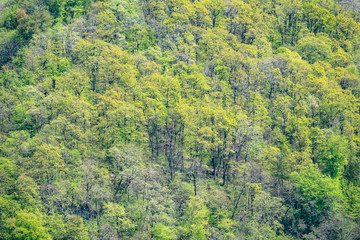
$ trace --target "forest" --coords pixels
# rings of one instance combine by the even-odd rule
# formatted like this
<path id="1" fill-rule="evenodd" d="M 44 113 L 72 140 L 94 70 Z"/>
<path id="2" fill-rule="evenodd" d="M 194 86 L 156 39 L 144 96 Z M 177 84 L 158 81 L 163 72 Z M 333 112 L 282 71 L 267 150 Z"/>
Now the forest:
<path id="1" fill-rule="evenodd" d="M 120 239 L 165 240 L 247 239 L 252 240 L 360 240 L 360 2 L 355 0 L 38 0 L 0 0 L 0 240 L 116 240 Z"/>

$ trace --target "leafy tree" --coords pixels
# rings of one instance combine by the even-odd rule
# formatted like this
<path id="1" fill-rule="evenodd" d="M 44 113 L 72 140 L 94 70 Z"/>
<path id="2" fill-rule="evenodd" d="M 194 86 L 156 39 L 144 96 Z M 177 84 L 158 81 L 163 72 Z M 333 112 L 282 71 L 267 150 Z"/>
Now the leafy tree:
<path id="1" fill-rule="evenodd" d="M 8 231 L 8 239 L 52 239 L 50 234 L 48 233 L 48 229 L 44 227 L 44 223 L 41 217 L 34 214 L 23 211 L 18 211 L 20 212 L 16 212 L 16 217 L 7 219 L 6 224 L 6 231 Z"/>
<path id="2" fill-rule="evenodd" d="M 55 178 L 60 176 L 67 172 L 66 166 L 61 156 L 59 147 L 48 144 L 42 144 L 41 146 L 37 147 L 36 151 L 31 159 L 27 162 L 27 166 L 29 174 L 34 178 L 36 182 L 43 183 L 51 183 Z"/>
<path id="3" fill-rule="evenodd" d="M 321 173 L 317 168 L 313 167 L 309 167 L 304 169 L 298 173 L 293 173 L 290 180 L 294 182 L 297 189 L 294 193 L 300 197 L 300 209 L 296 215 L 308 223 L 307 226 L 318 226 L 321 222 L 326 216 L 331 215 L 330 211 L 335 207 L 337 203 L 342 197 L 342 195 L 339 186 L 339 182 L 321 174 Z M 308 227 L 305 231 L 309 231 Z"/>
<path id="4" fill-rule="evenodd" d="M 152 231 L 155 239 L 164 240 L 170 240 L 177 239 L 177 237 L 176 232 L 172 229 L 160 223 L 159 223 L 155 225 Z"/>
<path id="5" fill-rule="evenodd" d="M 29 208 L 36 208 L 36 206 L 39 202 L 39 192 L 38 194 L 39 188 L 38 186 L 33 179 L 23 174 L 18 177 L 18 178 L 14 184 L 15 189 L 14 190 L 14 198 L 20 203 L 21 203 L 24 209 Z"/>
<path id="6" fill-rule="evenodd" d="M 74 215 L 70 215 L 66 223 L 66 233 L 65 238 L 70 239 L 77 239 L 84 240 L 88 239 L 88 232 L 84 225 L 83 220 L 80 216 Z"/>
<path id="7" fill-rule="evenodd" d="M 183 218 L 184 218 L 184 224 L 180 228 L 181 235 L 186 238 L 202 239 L 206 239 L 207 233 L 206 227 L 208 224 L 208 217 L 209 211 L 204 204 L 202 200 L 197 196 L 193 196 L 195 197 L 191 197 L 187 207 L 185 210 Z"/>
<path id="8" fill-rule="evenodd" d="M 332 54 L 332 51 L 329 45 L 323 40 L 321 38 L 309 37 L 310 38 L 305 38 L 300 41 L 298 46 L 298 50 L 299 54 L 303 57 L 310 63 L 314 63 L 317 61 L 325 61 L 330 59 Z"/>
<path id="9" fill-rule="evenodd" d="M 348 145 L 347 140 L 338 136 L 331 136 L 323 146 L 323 148 L 319 157 L 319 166 L 322 171 L 327 174 L 333 178 L 340 176 L 343 171 L 344 165 L 348 164 L 347 163 L 348 155 Z"/>
<path id="10" fill-rule="evenodd" d="M 113 227 L 119 237 L 120 237 L 133 229 L 136 225 L 133 223 L 126 216 L 125 210 L 123 206 L 115 203 L 107 203 L 104 207 L 104 220 L 110 223 Z"/>

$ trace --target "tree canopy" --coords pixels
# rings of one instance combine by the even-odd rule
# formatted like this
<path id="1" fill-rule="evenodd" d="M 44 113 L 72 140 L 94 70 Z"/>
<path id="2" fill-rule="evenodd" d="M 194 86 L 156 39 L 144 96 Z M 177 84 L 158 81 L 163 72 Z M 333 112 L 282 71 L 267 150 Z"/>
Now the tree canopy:
<path id="1" fill-rule="evenodd" d="M 316 239 L 360 239 L 360 16 L 356 1 L 312 0 L 46 0 L 2 0 L 0 4 L 0 239 L 108 239 Z"/>

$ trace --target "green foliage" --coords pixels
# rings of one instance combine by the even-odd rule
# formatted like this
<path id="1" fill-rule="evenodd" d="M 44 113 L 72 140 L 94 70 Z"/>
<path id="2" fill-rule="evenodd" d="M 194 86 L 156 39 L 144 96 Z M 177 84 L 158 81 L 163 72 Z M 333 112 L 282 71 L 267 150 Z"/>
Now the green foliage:
<path id="1" fill-rule="evenodd" d="M 291 178 L 296 185 L 299 189 L 299 193 L 300 193 L 303 200 L 308 201 L 315 201 L 315 207 L 320 210 L 322 210 L 331 207 L 331 202 L 337 198 L 341 198 L 341 194 L 339 194 L 339 187 L 337 181 L 325 176 L 321 175 L 318 169 L 311 167 L 303 170 L 299 173 L 294 173 Z"/>
<path id="2" fill-rule="evenodd" d="M 105 0 L 6 0 L 0 4 L 0 239 L 358 239 L 360 170 L 360 137 L 359 99 L 360 94 L 359 15 L 332 0 L 252 0 L 197 0 Z"/>
<path id="3" fill-rule="evenodd" d="M 296 192 L 300 198 L 301 207 L 296 215 L 297 215 L 311 226 L 312 225 L 318 226 L 321 223 L 322 219 L 328 215 L 331 215 L 331 211 L 332 211 L 336 208 L 338 204 L 342 199 L 342 195 L 339 182 L 338 180 L 334 180 L 329 177 L 322 175 L 318 169 L 314 167 L 310 167 L 306 169 L 303 169 L 300 173 L 296 173 L 292 174 L 291 179 L 295 184 L 298 189 Z"/>
<path id="4" fill-rule="evenodd" d="M 118 236 L 122 236 L 125 233 L 132 230 L 135 226 L 136 225 L 131 222 L 131 220 L 127 218 L 125 212 L 125 208 L 121 205 L 114 203 L 107 203 L 104 207 L 104 217 L 105 221 L 106 221 L 113 225 L 114 230 L 116 231 Z"/>
<path id="5" fill-rule="evenodd" d="M 39 188 L 33 179 L 27 176 L 22 174 L 17 179 L 14 184 L 14 197 L 18 202 L 22 204 L 23 208 L 34 208 L 37 203 L 39 203 Z"/>
<path id="6" fill-rule="evenodd" d="M 61 215 L 56 214 L 54 215 L 50 215 L 45 218 L 45 223 L 46 221 L 45 227 L 47 228 L 53 239 L 63 239 L 66 234 L 66 226 L 64 221 Z"/>
<path id="7" fill-rule="evenodd" d="M 65 238 L 68 239 L 74 240 L 77 239 L 81 240 L 85 240 L 89 239 L 88 236 L 88 232 L 84 225 L 83 220 L 80 216 L 72 215 L 70 215 L 66 223 L 66 233 Z"/>
<path id="8" fill-rule="evenodd" d="M 6 239 L 33 239 L 37 240 L 44 239 L 52 239 L 50 234 L 48 233 L 48 229 L 44 227 L 44 223 L 42 219 L 38 216 L 34 214 L 23 211 L 16 212 L 15 218 L 9 218 L 6 222 L 6 230 L 8 233 Z"/>
<path id="9" fill-rule="evenodd" d="M 181 233 L 182 238 L 193 239 L 207 239 L 208 232 L 206 228 L 208 224 L 208 219 L 209 211 L 203 203 L 202 199 L 198 197 L 194 196 L 190 198 L 190 199 L 184 213 L 183 220 L 183 224 L 179 229 Z"/>
<path id="10" fill-rule="evenodd" d="M 320 38 L 310 37 L 302 39 L 299 41 L 298 50 L 299 54 L 306 60 L 311 64 L 317 61 L 327 61 L 331 58 L 332 52 L 331 48 L 325 41 Z"/>
<path id="11" fill-rule="evenodd" d="M 41 182 L 45 182 L 50 183 L 57 177 L 63 174 L 67 171 L 65 164 L 61 156 L 59 147 L 46 144 L 44 144 L 38 147 L 37 147 L 36 151 L 31 159 L 27 162 L 27 166 L 29 173 L 36 181 Z"/>
<path id="12" fill-rule="evenodd" d="M 9 238 L 10 232 L 7 221 L 10 219 L 14 218 L 16 214 L 16 212 L 20 210 L 20 206 L 16 201 L 1 197 L 0 198 L 0 237 L 4 239 L 5 239 Z"/>
<path id="13" fill-rule="evenodd" d="M 155 239 L 164 240 L 172 240 L 177 239 L 177 236 L 175 231 L 164 225 L 160 223 L 158 223 L 153 227 L 152 231 Z"/>
<path id="14" fill-rule="evenodd" d="M 327 174 L 333 178 L 340 176 L 343 171 L 343 167 L 347 164 L 347 160 L 349 155 L 349 148 L 347 140 L 343 137 L 335 136 L 331 136 L 324 144 L 321 151 L 321 155 L 319 157 L 319 166 L 322 171 Z"/>

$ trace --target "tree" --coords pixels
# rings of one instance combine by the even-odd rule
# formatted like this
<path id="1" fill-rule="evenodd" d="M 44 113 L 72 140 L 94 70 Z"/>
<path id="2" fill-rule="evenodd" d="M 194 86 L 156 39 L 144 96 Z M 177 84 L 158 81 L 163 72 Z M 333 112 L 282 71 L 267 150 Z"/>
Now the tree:
<path id="1" fill-rule="evenodd" d="M 9 231 L 8 239 L 41 239 L 48 240 L 52 239 L 50 234 L 48 233 L 48 229 L 44 227 L 43 219 L 39 216 L 32 213 L 29 213 L 25 211 L 19 211 L 14 218 L 7 219 L 6 224 L 8 233 Z"/>
<path id="2" fill-rule="evenodd" d="M 0 185 L 0 194 L 4 194 L 4 195 L 10 190 L 14 183 L 14 181 L 18 174 L 18 170 L 16 165 L 14 161 L 11 160 L 6 158 L 0 157 L 0 179 L 2 183 Z"/>
<path id="3" fill-rule="evenodd" d="M 328 61 L 331 57 L 332 54 L 331 47 L 325 42 L 329 40 L 327 40 L 319 38 L 311 37 L 310 37 L 302 39 L 299 43 L 298 47 L 298 53 L 310 63 L 312 64 L 316 62 L 317 61 Z"/>
<path id="4" fill-rule="evenodd" d="M 11 232 L 9 228 L 8 227 L 8 220 L 14 218 L 16 214 L 20 209 L 21 208 L 20 204 L 13 200 L 5 198 L 1 196 L 0 197 L 0 237 L 4 239 L 9 239 L 10 237 Z"/>
<path id="5" fill-rule="evenodd" d="M 118 237 L 122 237 L 124 235 L 128 235 L 131 230 L 135 228 L 136 225 L 126 216 L 125 210 L 123 206 L 118 204 L 109 202 L 110 203 L 105 204 L 104 207 L 104 221 L 109 223 L 113 227 L 116 232 Z"/>
<path id="6" fill-rule="evenodd" d="M 153 227 L 152 231 L 155 239 L 162 240 L 173 240 L 177 239 L 176 231 L 175 230 L 168 227 L 160 223 L 158 223 Z"/>
<path id="7" fill-rule="evenodd" d="M 183 219 L 183 225 L 178 229 L 181 233 L 181 237 L 189 239 L 193 238 L 196 239 L 207 239 L 208 231 L 207 233 L 206 227 L 208 224 L 208 217 L 209 211 L 204 204 L 202 199 L 198 196 L 194 196 L 190 198 L 190 199 L 184 213 Z"/>
<path id="8" fill-rule="evenodd" d="M 113 175 L 111 180 L 114 185 L 114 191 L 115 189 L 114 195 L 116 196 L 118 193 L 127 192 L 129 191 L 130 184 L 136 179 L 141 177 L 141 174 L 144 167 L 143 162 L 143 157 L 140 149 L 132 145 L 126 145 L 118 147 L 112 147 L 109 151 L 109 156 L 111 160 L 112 164 L 111 171 Z"/>
<path id="9" fill-rule="evenodd" d="M 22 204 L 23 209 L 36 209 L 40 199 L 39 198 L 39 188 L 38 186 L 32 178 L 27 176 L 23 174 L 18 177 L 14 184 L 14 196 L 17 201 Z"/>
<path id="10" fill-rule="evenodd" d="M 88 233 L 83 222 L 83 220 L 80 216 L 74 215 L 70 215 L 67 220 L 66 223 L 66 235 L 64 236 L 66 239 L 75 240 L 87 240 L 88 238 Z"/>
<path id="11" fill-rule="evenodd" d="M 48 13 L 44 11 L 30 15 L 26 14 L 25 10 L 23 9 L 19 9 L 17 13 L 15 14 L 14 19 L 15 20 L 14 24 L 18 32 L 19 32 L 20 38 L 26 41 L 29 41 L 33 35 L 42 31 L 49 27 L 51 19 L 51 18 Z"/>
<path id="12" fill-rule="evenodd" d="M 61 85 L 59 86 L 64 86 L 65 89 L 68 89 L 73 92 L 75 96 L 80 97 L 83 92 L 87 92 L 90 88 L 90 80 L 86 72 L 79 70 L 81 71 L 75 70 L 69 70 L 65 76 L 65 77 L 60 79 Z"/>
<path id="13" fill-rule="evenodd" d="M 219 22 L 219 19 L 224 11 L 225 7 L 225 3 L 223 1 L 219 0 L 215 1 L 204 1 L 204 5 L 209 9 L 211 15 L 212 25 L 213 28 L 217 27 L 217 23 Z"/>
<path id="14" fill-rule="evenodd" d="M 343 137 L 335 136 L 330 136 L 321 148 L 321 152 L 318 157 L 319 164 L 319 168 L 326 174 L 333 178 L 337 178 L 342 174 L 344 167 L 347 163 L 349 152 L 348 144 L 347 140 Z"/>
<path id="15" fill-rule="evenodd" d="M 310 167 L 302 169 L 299 173 L 296 172 L 292 174 L 290 178 L 297 188 L 294 193 L 295 195 L 299 196 L 300 204 L 298 212 L 295 215 L 295 217 L 301 219 L 307 223 L 306 227 L 305 232 L 308 232 L 312 226 L 319 226 L 323 219 L 330 215 L 330 212 L 336 205 L 342 197 L 339 186 L 339 182 L 321 174 L 321 172 L 315 167 Z"/>
<path id="16" fill-rule="evenodd" d="M 60 153 L 60 149 L 59 147 L 44 143 L 40 146 L 38 146 L 34 154 L 29 160 L 27 164 L 28 173 L 33 177 L 35 181 L 42 184 L 47 183 L 52 183 L 54 179 L 63 175 L 68 171 Z"/>

